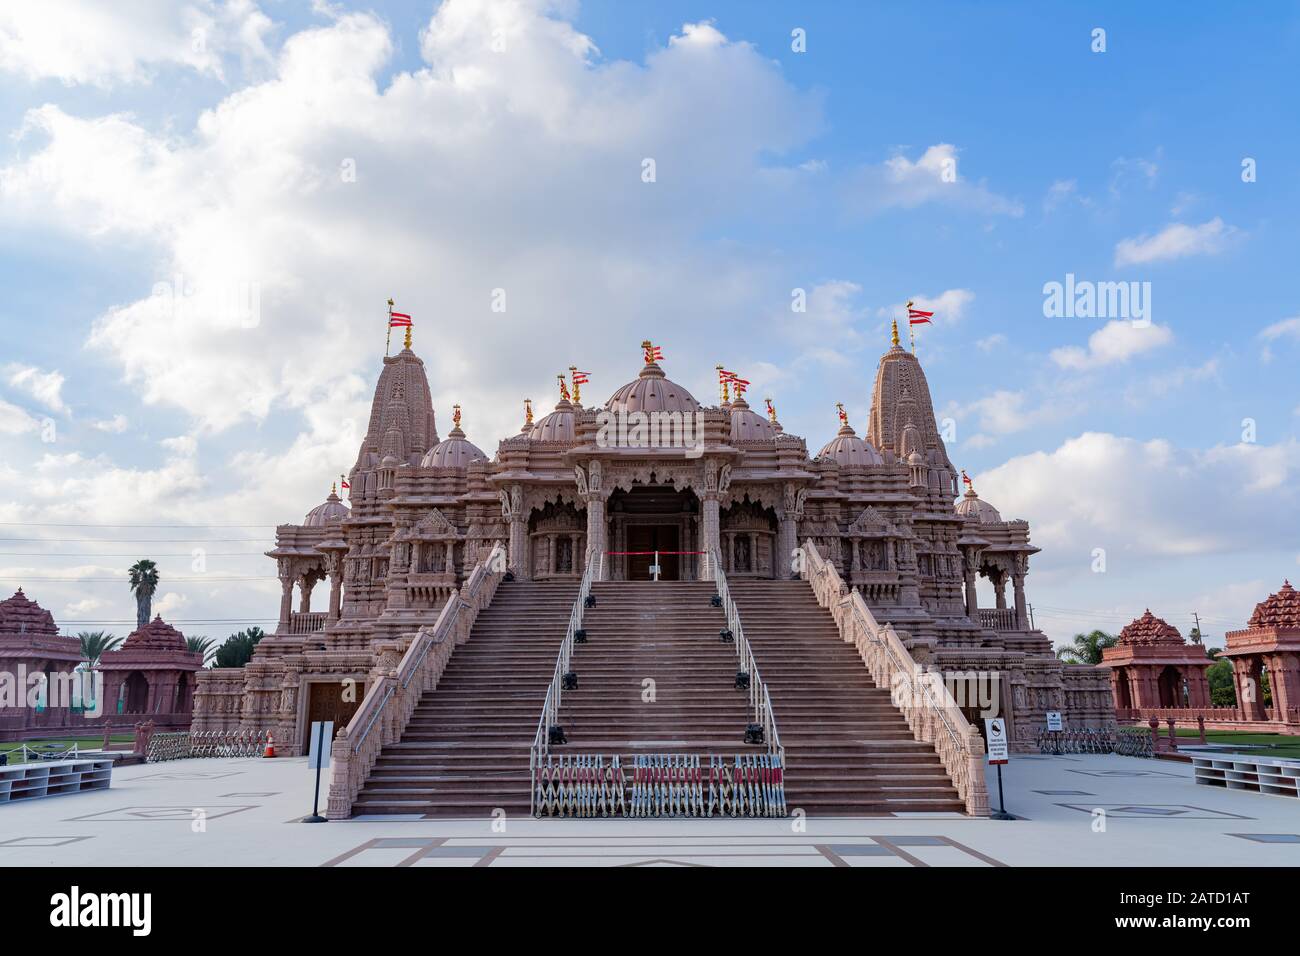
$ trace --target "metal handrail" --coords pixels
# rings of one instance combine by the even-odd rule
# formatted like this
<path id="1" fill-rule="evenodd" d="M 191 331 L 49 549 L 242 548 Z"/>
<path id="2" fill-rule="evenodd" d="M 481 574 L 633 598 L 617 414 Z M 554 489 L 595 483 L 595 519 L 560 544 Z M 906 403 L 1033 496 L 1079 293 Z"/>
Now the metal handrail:
<path id="1" fill-rule="evenodd" d="M 565 636 L 560 647 L 552 680 L 546 694 L 530 754 L 530 812 L 535 812 L 536 787 L 537 771 L 542 761 L 549 753 L 549 727 L 557 723 L 562 699 L 563 677 L 569 670 L 576 633 L 581 627 L 587 599 L 594 581 L 603 578 L 604 553 L 589 551 L 578 595 L 573 606 Z"/>
<path id="2" fill-rule="evenodd" d="M 767 687 L 761 676 L 749 642 L 745 636 L 738 609 L 731 595 L 718 550 L 710 548 L 705 561 L 712 565 L 714 585 L 722 601 L 727 620 L 727 627 L 731 631 L 736 649 L 740 670 L 749 676 L 750 710 L 754 723 L 762 726 L 769 751 L 780 754 L 783 767 L 784 755 Z"/>

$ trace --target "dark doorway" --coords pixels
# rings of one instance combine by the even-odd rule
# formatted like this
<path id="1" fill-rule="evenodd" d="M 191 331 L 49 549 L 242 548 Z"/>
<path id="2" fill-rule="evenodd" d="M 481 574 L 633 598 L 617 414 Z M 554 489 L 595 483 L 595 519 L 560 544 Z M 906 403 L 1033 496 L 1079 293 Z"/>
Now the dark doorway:
<path id="1" fill-rule="evenodd" d="M 680 555 L 662 553 L 680 551 L 680 528 L 674 525 L 628 525 L 627 530 L 627 551 L 636 553 L 628 555 L 628 580 L 650 580 L 654 578 L 650 568 L 654 561 L 654 551 L 659 551 L 660 580 L 680 580 Z"/>
<path id="2" fill-rule="evenodd" d="M 1164 668 L 1158 679 L 1160 700 L 1160 706 L 1172 708 L 1184 707 L 1183 679 L 1181 673 L 1176 667 L 1169 665 Z"/>
<path id="3" fill-rule="evenodd" d="M 365 685 L 359 681 L 354 683 L 313 681 L 309 685 L 307 716 L 303 730 L 303 753 L 309 752 L 311 723 L 318 721 L 334 721 L 334 734 L 347 725 L 364 699 Z"/>
<path id="4" fill-rule="evenodd" d="M 146 713 L 148 706 L 149 687 L 147 679 L 142 672 L 131 672 L 124 684 L 124 712 L 129 713 Z"/>

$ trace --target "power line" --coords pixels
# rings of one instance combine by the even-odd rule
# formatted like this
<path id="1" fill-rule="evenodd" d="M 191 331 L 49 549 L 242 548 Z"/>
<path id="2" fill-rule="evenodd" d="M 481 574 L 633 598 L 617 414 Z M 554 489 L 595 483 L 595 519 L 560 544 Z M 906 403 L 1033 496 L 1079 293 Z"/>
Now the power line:
<path id="1" fill-rule="evenodd" d="M 52 543 L 93 543 L 109 545 L 131 543 L 149 544 L 170 543 L 264 543 L 271 539 L 265 537 L 243 538 L 173 538 L 129 539 L 116 538 L 107 540 L 99 538 L 77 538 L 73 539 L 57 538 L 14 538 L 0 537 L 0 541 L 37 544 Z"/>
<path id="2" fill-rule="evenodd" d="M 110 524 L 88 523 L 51 523 L 29 522 L 0 522 L 0 526 L 27 527 L 60 527 L 83 528 L 155 528 L 180 529 L 235 528 L 273 528 L 278 526 L 273 524 L 217 524 L 205 525 L 183 524 Z"/>

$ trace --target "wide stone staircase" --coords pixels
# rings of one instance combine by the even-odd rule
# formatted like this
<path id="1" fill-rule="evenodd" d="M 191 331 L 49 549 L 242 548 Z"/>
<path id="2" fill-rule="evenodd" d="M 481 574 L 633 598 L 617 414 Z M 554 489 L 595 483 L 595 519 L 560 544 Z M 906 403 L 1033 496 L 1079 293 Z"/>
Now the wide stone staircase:
<path id="1" fill-rule="evenodd" d="M 529 813 L 529 749 L 578 589 L 577 583 L 510 582 L 501 583 L 491 604 L 479 616 L 466 643 L 456 649 L 437 687 L 419 702 L 401 740 L 384 748 L 352 808 L 352 814 L 421 814 L 438 816 L 487 817 L 498 807 L 515 816 Z"/>
<path id="2" fill-rule="evenodd" d="M 729 765 L 735 753 L 766 753 L 765 747 L 744 744 L 745 728 L 750 719 L 747 693 L 735 689 L 737 662 L 735 645 L 719 641 L 719 631 L 726 627 L 725 613 L 709 603 L 716 590 L 710 582 L 596 582 L 591 589 L 597 604 L 585 611 L 583 623 L 588 643 L 576 645 L 570 668 L 578 677 L 578 688 L 564 693 L 559 719 L 569 743 L 551 749 L 553 753 L 619 755 L 626 768 L 636 754 L 677 754 L 725 757 Z"/>
<path id="3" fill-rule="evenodd" d="M 820 606 L 807 581 L 732 580 L 729 588 L 770 695 L 786 757 L 786 800 L 791 811 L 802 807 L 809 815 L 858 816 L 901 812 L 964 811 L 964 807 L 932 746 L 915 740 L 900 711 L 891 702 L 889 689 L 876 686 L 854 647 L 842 640 L 829 610 Z"/>

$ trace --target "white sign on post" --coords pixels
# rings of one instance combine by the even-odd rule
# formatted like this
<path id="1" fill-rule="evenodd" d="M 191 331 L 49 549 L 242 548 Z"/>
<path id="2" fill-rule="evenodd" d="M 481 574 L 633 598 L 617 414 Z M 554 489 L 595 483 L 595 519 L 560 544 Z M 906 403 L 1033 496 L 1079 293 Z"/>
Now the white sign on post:
<path id="1" fill-rule="evenodd" d="M 1061 712 L 1057 711 L 1047 711 L 1046 716 L 1047 731 L 1052 732 L 1059 732 L 1063 731 L 1063 722 Z"/>
<path id="2" fill-rule="evenodd" d="M 310 748 L 308 758 L 308 769 L 313 770 L 330 768 L 330 752 L 333 738 L 334 722 L 330 721 L 318 722 L 312 722 L 310 734 Z M 321 730 L 323 722 L 323 735 Z"/>
<path id="3" fill-rule="evenodd" d="M 987 748 L 987 761 L 990 765 L 1007 763 L 1009 759 L 1009 751 L 1004 718 L 985 718 L 985 724 Z"/>

